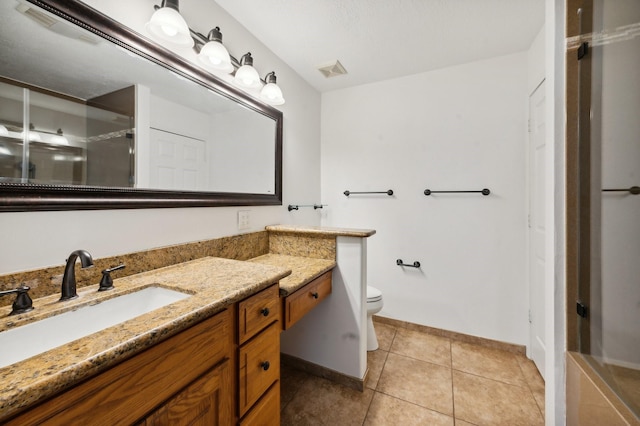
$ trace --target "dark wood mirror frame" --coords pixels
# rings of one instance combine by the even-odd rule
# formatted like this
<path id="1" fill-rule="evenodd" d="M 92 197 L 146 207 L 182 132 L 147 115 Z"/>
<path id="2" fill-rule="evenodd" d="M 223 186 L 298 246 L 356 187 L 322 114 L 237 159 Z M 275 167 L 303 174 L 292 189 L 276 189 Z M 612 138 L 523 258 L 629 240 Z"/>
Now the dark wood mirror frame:
<path id="1" fill-rule="evenodd" d="M 28 0 L 28 1 L 109 41 L 232 100 L 273 119 L 276 125 L 275 162 L 275 194 L 259 194 L 235 193 L 156 190 L 81 186 L 65 186 L 4 183 L 0 184 L 0 211 L 35 211 L 117 209 L 191 207 L 282 205 L 282 141 L 283 115 L 281 111 L 266 105 L 192 64 L 186 60 L 81 2 L 65 0 Z"/>

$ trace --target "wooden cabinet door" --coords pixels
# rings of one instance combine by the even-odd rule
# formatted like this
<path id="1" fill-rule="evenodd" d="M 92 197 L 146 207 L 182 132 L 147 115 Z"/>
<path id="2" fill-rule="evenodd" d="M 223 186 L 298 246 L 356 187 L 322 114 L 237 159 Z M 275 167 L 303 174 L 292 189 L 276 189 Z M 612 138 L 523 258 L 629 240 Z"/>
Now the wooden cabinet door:
<path id="1" fill-rule="evenodd" d="M 144 423 L 147 426 L 189 425 L 194 426 L 220 426 L 233 424 L 233 395 L 230 391 L 233 379 L 229 359 L 209 371 L 175 396 L 149 416 Z"/>

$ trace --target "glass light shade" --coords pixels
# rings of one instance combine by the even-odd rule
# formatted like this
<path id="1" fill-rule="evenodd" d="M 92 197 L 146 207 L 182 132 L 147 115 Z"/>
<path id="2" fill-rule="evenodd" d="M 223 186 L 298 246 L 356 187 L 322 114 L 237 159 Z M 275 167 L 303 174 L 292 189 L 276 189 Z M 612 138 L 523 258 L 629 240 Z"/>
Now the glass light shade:
<path id="1" fill-rule="evenodd" d="M 272 105 L 281 105 L 285 103 L 282 92 L 278 85 L 275 83 L 268 83 L 262 88 L 260 96 L 262 100 Z"/>
<path id="2" fill-rule="evenodd" d="M 7 128 L 3 125 L 0 125 L 0 136 L 8 137 L 9 136 L 9 132 Z"/>
<path id="3" fill-rule="evenodd" d="M 155 37 L 160 40 L 171 44 L 176 47 L 183 47 L 188 48 L 193 46 L 194 42 L 190 34 L 189 28 L 186 22 L 179 12 L 172 8 L 168 7 L 163 7 L 154 12 L 150 20 L 146 25 L 147 30 Z"/>
<path id="4" fill-rule="evenodd" d="M 42 140 L 41 136 L 38 132 L 30 130 L 28 133 L 28 137 L 29 141 L 32 141 L 39 142 Z M 24 139 L 24 131 L 20 133 L 21 140 L 22 139 Z"/>
<path id="5" fill-rule="evenodd" d="M 248 88 L 255 88 L 259 87 L 261 83 L 259 75 L 255 68 L 249 65 L 243 65 L 237 70 L 233 81 L 237 84 L 243 87 Z"/>
<path id="6" fill-rule="evenodd" d="M 69 145 L 68 139 L 65 137 L 61 131 L 59 131 L 59 132 L 51 137 L 51 143 L 59 145 Z"/>
<path id="7" fill-rule="evenodd" d="M 227 50 L 220 42 L 214 41 L 209 41 L 203 46 L 198 55 L 199 61 L 206 67 L 222 71 L 226 73 L 231 73 L 234 69 L 231 63 L 230 56 Z"/>

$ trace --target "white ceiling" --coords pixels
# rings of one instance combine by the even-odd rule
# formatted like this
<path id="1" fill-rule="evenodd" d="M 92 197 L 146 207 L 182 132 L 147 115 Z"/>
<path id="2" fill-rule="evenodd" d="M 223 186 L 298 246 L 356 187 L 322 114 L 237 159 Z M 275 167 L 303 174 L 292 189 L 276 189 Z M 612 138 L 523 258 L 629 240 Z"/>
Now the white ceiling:
<path id="1" fill-rule="evenodd" d="M 250 31 L 316 89 L 322 92 L 384 80 L 527 50 L 544 24 L 544 0 L 253 0 L 214 0 Z M 317 68 L 337 60 L 344 65 L 349 74 L 326 79 Z"/>

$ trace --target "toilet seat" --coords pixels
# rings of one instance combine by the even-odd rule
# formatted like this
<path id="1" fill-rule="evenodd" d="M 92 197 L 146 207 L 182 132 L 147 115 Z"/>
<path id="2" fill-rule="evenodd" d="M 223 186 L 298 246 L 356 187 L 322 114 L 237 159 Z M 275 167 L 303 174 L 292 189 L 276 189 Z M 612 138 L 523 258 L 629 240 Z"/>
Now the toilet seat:
<path id="1" fill-rule="evenodd" d="M 377 302 L 382 300 L 382 295 L 381 291 L 376 288 L 371 286 L 367 286 L 367 303 Z"/>

